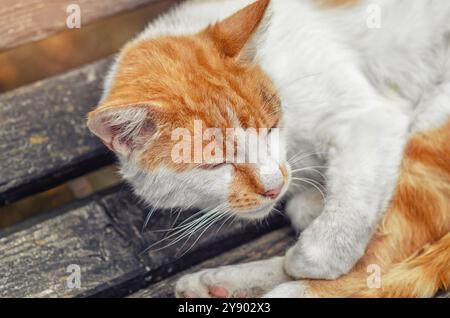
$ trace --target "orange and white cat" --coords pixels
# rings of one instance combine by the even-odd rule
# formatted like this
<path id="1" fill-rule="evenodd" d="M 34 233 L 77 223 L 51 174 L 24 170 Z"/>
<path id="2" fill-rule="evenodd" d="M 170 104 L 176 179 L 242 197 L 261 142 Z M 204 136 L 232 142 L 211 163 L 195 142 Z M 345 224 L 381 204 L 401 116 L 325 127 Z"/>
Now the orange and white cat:
<path id="1" fill-rule="evenodd" d="M 252 295 L 246 285 L 275 297 L 290 297 L 336 295 L 361 295 L 362 268 L 372 262 L 379 265 L 391 284 L 398 283 L 397 263 L 411 257 L 398 267 L 416 269 L 430 260 L 425 270 L 435 276 L 425 278 L 418 269 L 401 286 L 387 289 L 386 295 L 427 295 L 448 283 L 448 233 L 449 229 L 448 186 L 448 122 L 450 115 L 450 3 L 441 0 L 371 1 L 265 0 L 230 0 L 202 1 L 187 1 L 150 24 L 144 32 L 125 46 L 117 58 L 105 82 L 105 90 L 99 106 L 89 114 L 88 127 L 120 158 L 122 176 L 133 186 L 135 193 L 157 208 L 196 207 L 208 212 L 185 230 L 201 229 L 228 214 L 249 218 L 261 218 L 270 213 L 281 198 L 288 198 L 287 211 L 294 226 L 302 231 L 295 245 L 281 258 L 213 270 L 187 276 L 177 284 L 178 296 L 215 296 Z M 225 160 L 212 165 L 193 162 L 174 163 L 172 151 L 177 141 L 172 138 L 172 131 L 182 128 L 195 133 L 195 121 L 202 121 L 204 128 L 268 128 L 268 134 L 279 128 L 283 155 L 274 157 L 269 151 L 261 162 L 241 163 Z M 408 146 L 402 170 L 400 164 L 410 135 L 441 127 L 442 131 L 416 135 Z M 421 294 L 416 290 L 425 279 L 434 279 L 435 284 Z M 292 279 L 323 279 L 335 281 L 292 281 Z M 441 239 L 421 253 L 418 249 Z M 302 182 L 303 188 L 294 187 L 296 181 Z M 390 212 L 383 216 L 392 200 Z M 376 231 L 383 218 L 381 232 Z M 426 143 L 435 138 L 438 144 Z M 417 230 L 424 235 L 411 235 Z M 435 214 L 426 214 L 432 208 Z"/>

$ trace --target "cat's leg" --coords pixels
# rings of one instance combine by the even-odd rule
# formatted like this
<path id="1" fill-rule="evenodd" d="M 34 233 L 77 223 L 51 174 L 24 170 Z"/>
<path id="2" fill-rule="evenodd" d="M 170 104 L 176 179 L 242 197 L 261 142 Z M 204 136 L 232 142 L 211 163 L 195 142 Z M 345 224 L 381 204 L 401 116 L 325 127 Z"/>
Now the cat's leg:
<path id="1" fill-rule="evenodd" d="M 387 207 L 394 190 L 408 130 L 409 118 L 394 107 L 382 107 L 368 109 L 344 123 L 340 122 L 327 140 L 328 146 L 327 197 L 323 212 L 303 231 L 295 245 L 288 250 L 285 259 L 285 271 L 294 278 L 335 279 L 350 270 L 363 255 L 370 239 L 380 219 Z"/>
<path id="2" fill-rule="evenodd" d="M 309 187 L 292 197 L 287 204 L 286 208 L 286 212 L 289 217 L 294 228 L 298 231 L 302 231 L 311 224 L 313 220 L 319 216 L 323 209 L 323 197 L 319 190 L 311 187 Z"/>
<path id="3" fill-rule="evenodd" d="M 315 298 L 318 296 L 313 293 L 307 281 L 290 281 L 292 282 L 287 282 L 277 286 L 273 289 L 261 297 L 265 298 Z"/>
<path id="4" fill-rule="evenodd" d="M 196 273 L 185 275 L 177 282 L 175 292 L 177 297 L 195 298 L 202 298 L 217 297 L 221 298 L 230 297 L 259 297 L 276 286 L 291 280 L 284 272 L 283 267 L 283 257 L 276 257 L 270 259 L 248 263 L 203 270 Z"/>

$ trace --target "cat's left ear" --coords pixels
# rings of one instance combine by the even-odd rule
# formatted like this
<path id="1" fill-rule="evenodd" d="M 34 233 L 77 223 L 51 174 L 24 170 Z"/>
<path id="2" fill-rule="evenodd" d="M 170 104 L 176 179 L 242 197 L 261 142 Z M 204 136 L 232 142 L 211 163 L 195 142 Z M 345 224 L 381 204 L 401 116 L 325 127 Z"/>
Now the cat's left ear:
<path id="1" fill-rule="evenodd" d="M 240 59 L 249 61 L 253 60 L 256 54 L 258 43 L 266 30 L 270 19 L 270 0 L 259 0 L 242 9 L 231 16 L 209 27 L 204 31 L 215 43 L 215 44 L 223 54 L 229 57 L 235 57 Z"/>

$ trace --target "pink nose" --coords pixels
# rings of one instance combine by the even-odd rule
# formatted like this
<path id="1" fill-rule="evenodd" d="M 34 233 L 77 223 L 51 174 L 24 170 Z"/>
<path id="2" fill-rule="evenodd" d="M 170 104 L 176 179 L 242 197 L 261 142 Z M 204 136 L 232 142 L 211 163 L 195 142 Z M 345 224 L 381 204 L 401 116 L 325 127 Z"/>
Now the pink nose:
<path id="1" fill-rule="evenodd" d="M 272 199 L 276 199 L 280 194 L 283 188 L 283 186 L 280 186 L 280 187 L 266 191 L 263 195 L 268 198 Z"/>

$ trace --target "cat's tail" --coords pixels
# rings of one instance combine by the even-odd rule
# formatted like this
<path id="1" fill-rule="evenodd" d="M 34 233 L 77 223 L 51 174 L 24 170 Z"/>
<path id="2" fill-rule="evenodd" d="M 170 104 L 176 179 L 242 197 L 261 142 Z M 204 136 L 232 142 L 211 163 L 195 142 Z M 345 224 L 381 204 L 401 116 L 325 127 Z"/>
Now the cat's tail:
<path id="1" fill-rule="evenodd" d="M 447 291 L 450 287 L 450 183 L 450 150 L 448 143 L 450 136 L 450 122 L 438 130 L 416 134 L 410 141 L 406 149 L 397 188 L 390 206 L 376 234 L 369 245 L 364 256 L 349 273 L 334 281 L 307 281 L 312 293 L 320 297 L 432 297 L 441 289 Z M 370 265 L 378 265 L 380 273 L 381 288 L 369 288 L 369 282 L 375 277 L 368 270 Z"/>
<path id="2" fill-rule="evenodd" d="M 381 278 L 381 288 L 377 289 L 364 289 L 354 295 L 356 297 L 432 297 L 440 290 L 448 290 L 450 287 L 450 233 L 448 233 L 438 241 L 425 247 L 421 252 L 399 263 L 393 265 Z"/>

